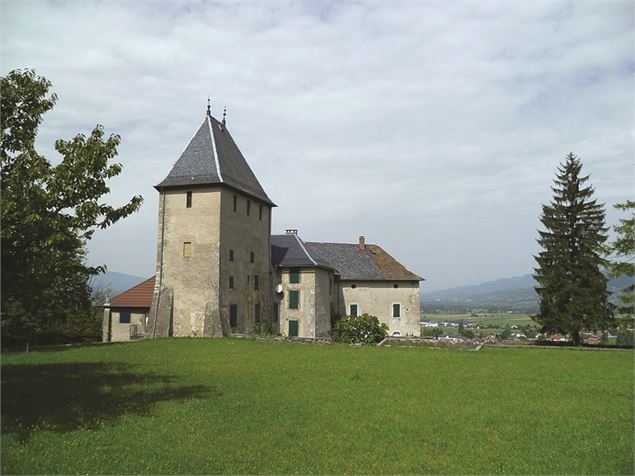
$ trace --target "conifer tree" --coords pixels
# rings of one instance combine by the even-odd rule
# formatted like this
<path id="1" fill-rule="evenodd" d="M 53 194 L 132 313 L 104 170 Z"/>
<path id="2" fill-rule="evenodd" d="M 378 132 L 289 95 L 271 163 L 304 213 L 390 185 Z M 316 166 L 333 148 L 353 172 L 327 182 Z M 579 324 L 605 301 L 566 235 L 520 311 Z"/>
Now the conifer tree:
<path id="1" fill-rule="evenodd" d="M 607 236 L 604 206 L 595 201 L 593 187 L 587 184 L 590 177 L 581 175 L 582 163 L 572 152 L 560 166 L 552 188 L 554 195 L 550 205 L 543 205 L 541 220 L 545 230 L 539 232 L 538 242 L 543 249 L 535 258 L 538 264 L 534 277 L 538 283 L 536 290 L 541 299 L 539 312 L 533 319 L 542 326 L 541 332 L 557 332 L 570 335 L 575 346 L 581 344 L 580 332 L 606 330 L 613 322 L 613 313 L 607 288 L 607 279 L 602 269 L 607 265 L 604 255 Z"/>
<path id="2" fill-rule="evenodd" d="M 614 255 L 614 260 L 611 264 L 611 273 L 613 277 L 627 276 L 630 280 L 630 285 L 621 291 L 624 293 L 619 296 L 620 302 L 619 312 L 627 315 L 632 324 L 632 319 L 635 314 L 635 284 L 633 280 L 635 276 L 635 201 L 629 200 L 614 205 L 614 207 L 627 213 L 627 218 L 621 218 L 618 225 L 613 227 L 618 236 L 611 245 L 611 250 Z"/>

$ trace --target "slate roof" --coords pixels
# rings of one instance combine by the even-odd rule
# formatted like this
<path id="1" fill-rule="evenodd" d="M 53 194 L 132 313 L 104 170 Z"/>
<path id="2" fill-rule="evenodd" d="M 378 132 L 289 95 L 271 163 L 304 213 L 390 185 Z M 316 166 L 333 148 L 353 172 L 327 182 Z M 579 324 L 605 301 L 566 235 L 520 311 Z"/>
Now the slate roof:
<path id="1" fill-rule="evenodd" d="M 202 124 L 165 179 L 154 187 L 158 190 L 168 188 L 201 185 L 224 184 L 258 199 L 272 206 L 276 206 L 269 198 L 265 192 L 225 126 L 208 113 Z"/>
<path id="2" fill-rule="evenodd" d="M 133 287 L 117 295 L 110 299 L 110 306 L 114 308 L 116 307 L 131 308 L 151 308 L 155 282 L 155 276 L 152 277 Z"/>
<path id="3" fill-rule="evenodd" d="M 321 257 L 310 254 L 302 240 L 295 234 L 286 234 L 284 235 L 271 235 L 271 241 L 272 263 L 274 267 L 321 267 L 332 269 L 334 268 L 324 261 Z"/>
<path id="4" fill-rule="evenodd" d="M 423 278 L 411 272 L 402 265 L 378 245 L 367 244 L 364 250 L 359 249 L 359 244 L 306 242 L 305 247 L 312 256 L 318 257 L 340 272 L 340 279 L 345 280 L 372 281 L 421 281 Z"/>

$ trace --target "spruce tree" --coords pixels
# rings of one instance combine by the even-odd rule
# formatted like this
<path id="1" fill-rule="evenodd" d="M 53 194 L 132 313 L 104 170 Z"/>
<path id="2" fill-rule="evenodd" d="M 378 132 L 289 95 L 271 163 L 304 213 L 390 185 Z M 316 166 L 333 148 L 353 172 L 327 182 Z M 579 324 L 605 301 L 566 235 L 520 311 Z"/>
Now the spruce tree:
<path id="1" fill-rule="evenodd" d="M 535 258 L 538 264 L 534 277 L 538 283 L 536 290 L 541 299 L 539 312 L 533 319 L 542 326 L 541 332 L 557 332 L 570 335 L 575 346 L 581 344 L 580 332 L 606 330 L 613 322 L 613 313 L 607 288 L 607 278 L 603 272 L 606 262 L 604 255 L 607 236 L 604 207 L 593 198 L 593 187 L 587 184 L 590 177 L 581 175 L 582 163 L 572 152 L 559 167 L 552 189 L 554 193 L 553 199 L 549 205 L 543 205 L 541 220 L 545 230 L 539 232 L 538 242 L 543 249 Z"/>

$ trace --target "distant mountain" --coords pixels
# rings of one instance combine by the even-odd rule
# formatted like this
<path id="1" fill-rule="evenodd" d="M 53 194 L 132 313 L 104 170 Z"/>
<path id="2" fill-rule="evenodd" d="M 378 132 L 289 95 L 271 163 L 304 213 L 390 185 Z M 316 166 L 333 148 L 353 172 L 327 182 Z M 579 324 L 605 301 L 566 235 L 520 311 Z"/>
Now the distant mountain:
<path id="1" fill-rule="evenodd" d="M 438 310 L 457 311 L 464 311 L 468 309 L 487 309 L 493 311 L 505 311 L 538 312 L 539 298 L 534 289 L 536 283 L 531 274 L 495 280 L 475 285 L 465 286 L 427 293 L 423 292 L 421 298 L 421 309 L 427 312 Z M 624 288 L 629 285 L 629 279 L 625 277 L 609 280 L 609 290 L 614 293 L 614 297 Z"/>
<path id="2" fill-rule="evenodd" d="M 95 290 L 102 288 L 110 288 L 109 296 L 112 297 L 147 279 L 149 277 L 142 277 L 115 272 L 107 271 L 104 273 L 93 277 L 90 282 L 92 289 Z"/>

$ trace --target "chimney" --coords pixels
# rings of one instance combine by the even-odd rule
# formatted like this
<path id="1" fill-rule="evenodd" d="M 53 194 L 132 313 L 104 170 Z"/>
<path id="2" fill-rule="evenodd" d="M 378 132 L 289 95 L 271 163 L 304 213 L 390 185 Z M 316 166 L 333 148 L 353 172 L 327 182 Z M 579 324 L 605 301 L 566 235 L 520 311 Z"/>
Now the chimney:
<path id="1" fill-rule="evenodd" d="M 360 235 L 359 238 L 359 249 L 363 251 L 365 250 L 365 237 L 362 235 Z"/>
<path id="2" fill-rule="evenodd" d="M 296 229 L 286 229 L 286 234 L 289 235 L 296 235 L 298 234 L 298 230 Z"/>

